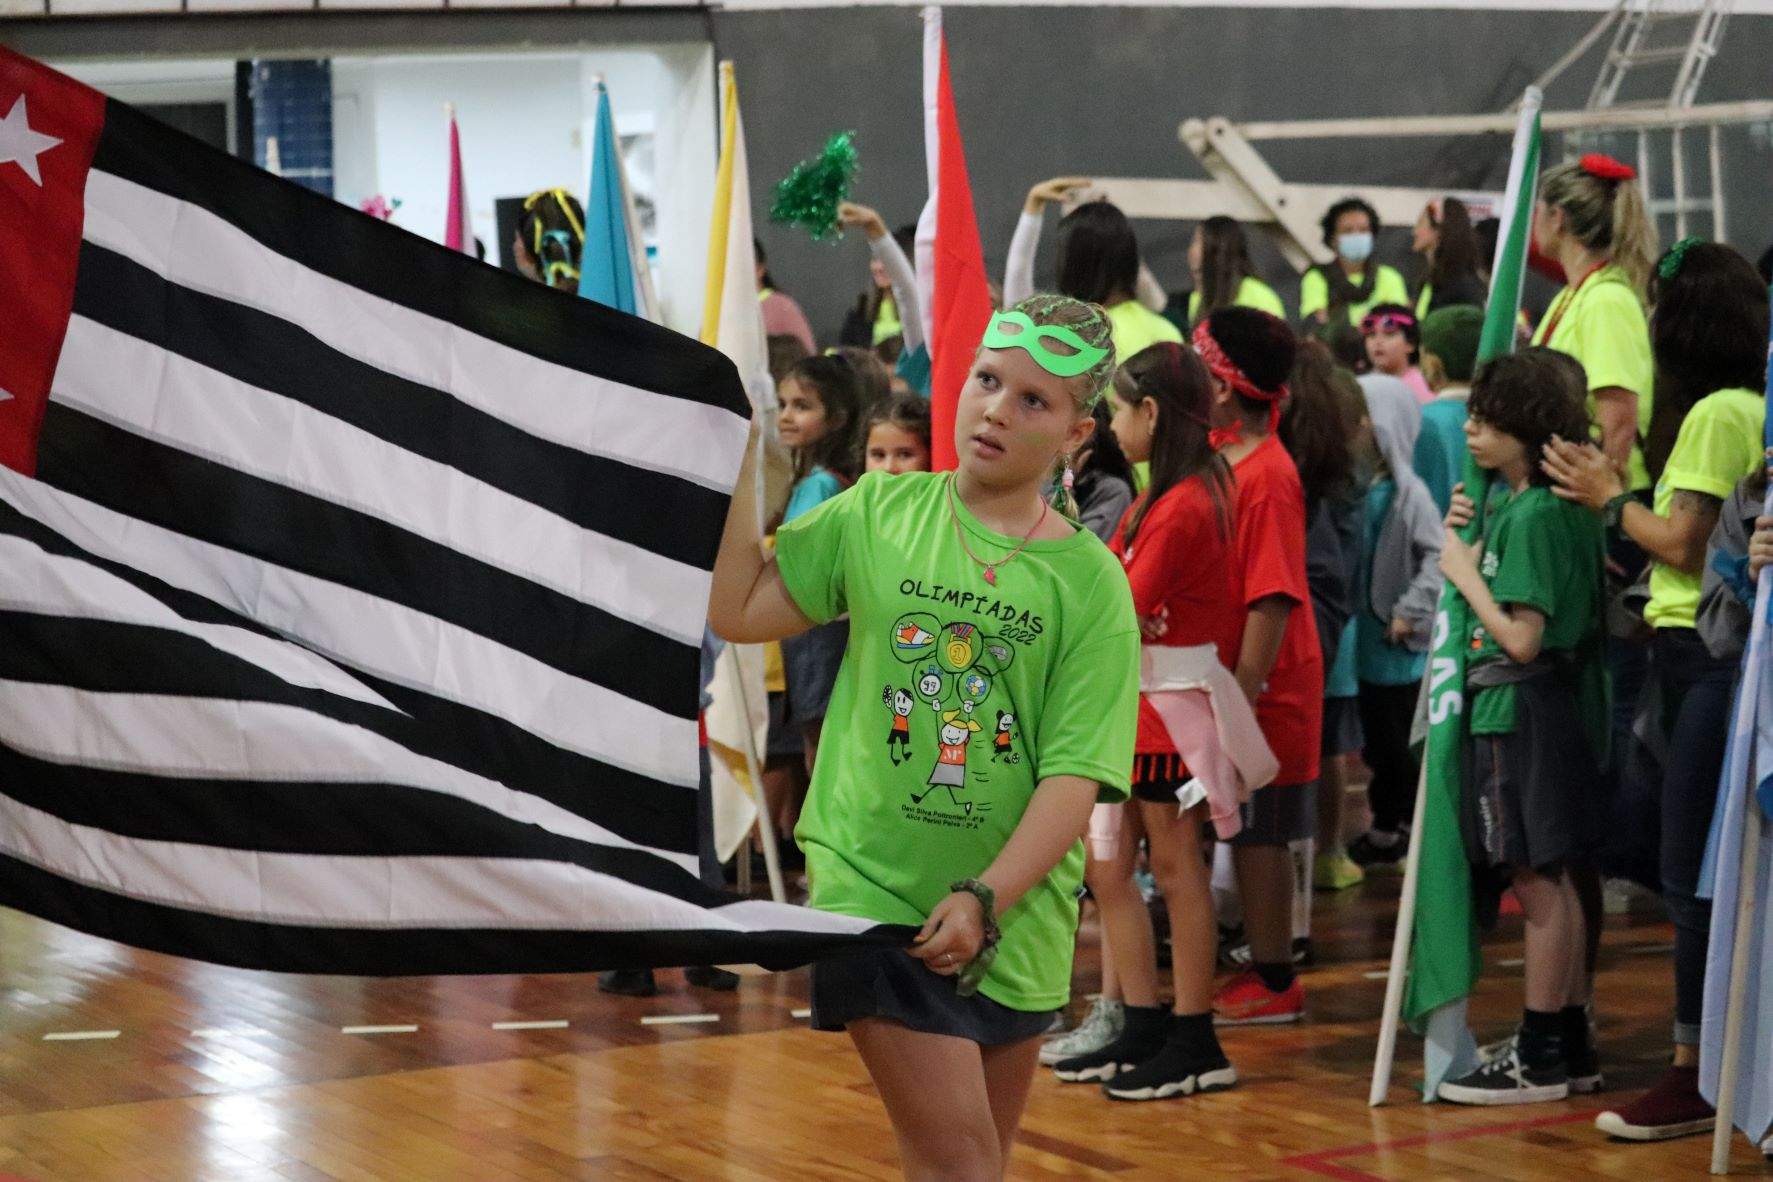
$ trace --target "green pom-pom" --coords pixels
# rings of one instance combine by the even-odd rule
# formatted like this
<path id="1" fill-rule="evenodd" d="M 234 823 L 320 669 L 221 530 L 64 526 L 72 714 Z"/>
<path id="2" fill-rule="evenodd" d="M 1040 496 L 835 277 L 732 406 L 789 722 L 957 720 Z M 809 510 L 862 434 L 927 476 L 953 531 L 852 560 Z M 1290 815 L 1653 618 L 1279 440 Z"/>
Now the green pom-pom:
<path id="1" fill-rule="evenodd" d="M 816 241 L 838 235 L 838 208 L 848 197 L 859 165 L 853 132 L 840 132 L 831 136 L 819 156 L 797 164 L 775 187 L 770 219 L 779 224 L 803 226 Z"/>

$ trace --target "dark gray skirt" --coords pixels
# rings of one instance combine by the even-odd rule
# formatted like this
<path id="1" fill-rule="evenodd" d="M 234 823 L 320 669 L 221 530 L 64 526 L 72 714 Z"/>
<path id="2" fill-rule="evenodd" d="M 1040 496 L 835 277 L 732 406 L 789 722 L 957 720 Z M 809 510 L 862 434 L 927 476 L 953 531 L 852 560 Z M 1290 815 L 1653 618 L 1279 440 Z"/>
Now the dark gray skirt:
<path id="1" fill-rule="evenodd" d="M 977 993 L 963 999 L 956 991 L 956 978 L 936 974 L 904 951 L 897 948 L 878 950 L 816 962 L 811 969 L 811 1026 L 817 1030 L 837 1033 L 859 1018 L 883 1018 L 920 1032 L 963 1038 L 983 1046 L 1006 1045 L 1039 1036 L 1050 1028 L 1055 1011 L 1017 1011 Z"/>

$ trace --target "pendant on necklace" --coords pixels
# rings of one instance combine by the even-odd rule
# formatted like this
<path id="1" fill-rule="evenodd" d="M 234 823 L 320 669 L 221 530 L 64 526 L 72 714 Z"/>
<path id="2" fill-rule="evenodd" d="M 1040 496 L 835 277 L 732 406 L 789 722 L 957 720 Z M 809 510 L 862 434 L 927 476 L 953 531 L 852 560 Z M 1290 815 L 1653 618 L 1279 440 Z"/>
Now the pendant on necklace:
<path id="1" fill-rule="evenodd" d="M 991 565 L 987 565 L 983 567 L 983 577 L 988 584 L 995 586 L 996 580 L 995 567 Z"/>

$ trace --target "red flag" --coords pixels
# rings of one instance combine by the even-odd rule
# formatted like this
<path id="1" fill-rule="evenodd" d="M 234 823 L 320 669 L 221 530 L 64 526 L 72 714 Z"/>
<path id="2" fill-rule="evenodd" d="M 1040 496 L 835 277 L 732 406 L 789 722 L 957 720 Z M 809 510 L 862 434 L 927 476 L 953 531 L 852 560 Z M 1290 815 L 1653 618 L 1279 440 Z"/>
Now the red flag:
<path id="1" fill-rule="evenodd" d="M 930 315 L 932 466 L 935 470 L 951 469 L 958 464 L 954 436 L 957 401 L 993 310 L 950 78 L 947 51 L 937 8 L 925 14 L 933 30 L 935 54 L 928 53 L 930 32 L 926 31 L 926 70 L 933 55 L 938 73 L 935 87 L 934 150 L 935 174 L 931 197 L 936 228 L 930 262 L 933 272 Z"/>
<path id="2" fill-rule="evenodd" d="M 474 238 L 471 227 L 462 165 L 459 133 L 454 108 L 452 103 L 446 108 L 448 128 L 450 163 L 444 244 L 449 248 L 470 255 L 475 255 Z"/>
<path id="3" fill-rule="evenodd" d="M 84 219 L 87 176 L 105 120 L 105 97 L 89 88 L 0 46 L 0 305 L 5 311 L 0 332 L 0 465 L 30 476 L 35 472 L 39 435 L 72 309 Z"/>

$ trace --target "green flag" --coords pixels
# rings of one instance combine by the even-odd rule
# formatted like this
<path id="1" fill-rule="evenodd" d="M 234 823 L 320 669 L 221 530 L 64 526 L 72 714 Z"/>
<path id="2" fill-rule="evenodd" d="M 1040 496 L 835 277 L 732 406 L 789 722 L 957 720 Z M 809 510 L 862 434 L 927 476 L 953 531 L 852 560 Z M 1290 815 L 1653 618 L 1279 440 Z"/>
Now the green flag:
<path id="1" fill-rule="evenodd" d="M 1466 643 L 1470 635 L 1470 608 L 1449 582 L 1443 590 L 1427 673 L 1429 729 L 1424 753 L 1425 787 L 1411 965 L 1403 1011 L 1412 1023 L 1427 1026 L 1426 1098 L 1433 1099 L 1441 1079 L 1467 1069 L 1474 1048 L 1464 1018 L 1464 1004 L 1478 976 L 1479 950 L 1471 896 L 1470 869 L 1461 837 L 1460 814 L 1467 730 L 1464 695 Z M 1477 359 L 1481 363 L 1514 350 L 1540 160 L 1540 91 L 1532 87 L 1525 95 L 1515 137 L 1484 326 Z M 1481 533 L 1489 476 L 1467 457 L 1464 476 L 1466 491 L 1480 507 L 1478 519 L 1464 533 L 1468 543 Z"/>

